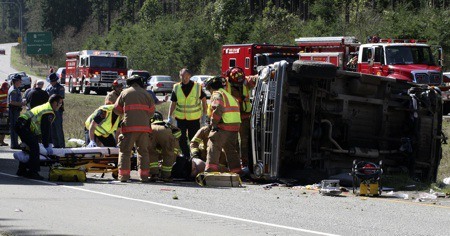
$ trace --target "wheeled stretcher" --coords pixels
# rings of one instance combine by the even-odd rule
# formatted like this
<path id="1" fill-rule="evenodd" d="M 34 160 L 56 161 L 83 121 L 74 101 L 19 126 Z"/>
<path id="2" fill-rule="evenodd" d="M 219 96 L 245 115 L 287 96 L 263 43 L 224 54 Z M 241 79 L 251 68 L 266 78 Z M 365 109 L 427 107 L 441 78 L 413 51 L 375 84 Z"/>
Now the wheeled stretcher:
<path id="1" fill-rule="evenodd" d="M 40 143 L 40 166 L 51 166 L 58 164 L 64 167 L 84 168 L 87 173 L 102 173 L 102 178 L 106 172 L 107 173 L 111 172 L 114 179 L 118 178 L 118 170 L 117 166 L 118 162 L 119 148 L 115 147 L 98 147 L 88 148 L 84 147 L 80 148 L 53 148 L 53 154 L 48 156 L 46 150 Z M 29 155 L 27 151 L 22 151 L 14 153 L 14 158 L 25 163 L 29 159 Z M 132 166 L 136 166 L 136 158 L 132 158 Z"/>

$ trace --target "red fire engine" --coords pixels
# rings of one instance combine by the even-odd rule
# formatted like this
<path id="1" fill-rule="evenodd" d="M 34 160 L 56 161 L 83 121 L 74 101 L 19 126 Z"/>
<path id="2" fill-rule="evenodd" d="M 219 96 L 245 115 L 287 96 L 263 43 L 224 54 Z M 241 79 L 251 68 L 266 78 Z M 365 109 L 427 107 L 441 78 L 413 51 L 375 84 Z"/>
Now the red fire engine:
<path id="1" fill-rule="evenodd" d="M 376 42 L 364 44 L 358 43 L 355 37 L 307 37 L 294 39 L 301 48 L 300 57 L 301 60 L 313 60 L 329 62 L 345 70 L 350 70 L 367 74 L 373 74 L 421 84 L 438 85 L 442 85 L 442 48 L 438 47 L 438 57 L 437 64 L 432 52 L 431 46 L 420 40 L 408 39 L 377 39 Z"/>
<path id="2" fill-rule="evenodd" d="M 66 85 L 71 93 L 77 93 L 81 92 L 85 94 L 90 94 L 90 91 L 94 91 L 98 94 L 104 95 L 113 88 L 111 87 L 114 80 L 123 78 L 127 72 L 127 57 L 120 54 L 122 53 L 116 51 L 84 50 L 80 51 L 66 53 L 66 79 Z"/>
<path id="3" fill-rule="evenodd" d="M 241 67 L 244 71 L 245 75 L 252 75 L 257 74 L 257 66 L 263 66 L 268 65 L 278 61 L 285 60 L 289 62 L 292 62 L 298 59 L 298 54 L 301 49 L 297 46 L 277 45 L 261 44 L 236 44 L 232 45 L 222 45 L 222 72 L 225 73 L 229 68 L 234 67 Z"/>

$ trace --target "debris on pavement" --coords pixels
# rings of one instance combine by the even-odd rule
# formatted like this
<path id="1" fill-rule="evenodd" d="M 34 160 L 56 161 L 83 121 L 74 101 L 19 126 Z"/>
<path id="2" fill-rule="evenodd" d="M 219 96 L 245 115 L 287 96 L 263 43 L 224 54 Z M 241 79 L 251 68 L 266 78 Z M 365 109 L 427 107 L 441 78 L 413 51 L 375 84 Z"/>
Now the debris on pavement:
<path id="1" fill-rule="evenodd" d="M 388 196 L 399 198 L 401 198 L 407 200 L 409 199 L 409 195 L 405 193 L 396 193 L 393 191 L 391 191 L 385 194 Z"/>
<path id="2" fill-rule="evenodd" d="M 20 209 L 16 209 L 13 211 L 18 212 L 24 212 Z"/>
<path id="3" fill-rule="evenodd" d="M 340 188 L 339 182 L 341 182 L 338 180 L 322 180 L 321 184 L 321 188 L 319 191 L 320 194 L 327 196 L 337 196 L 341 194 L 342 192 Z"/>
<path id="4" fill-rule="evenodd" d="M 450 185 L 450 177 L 445 178 L 443 179 L 443 183 L 447 185 Z"/>

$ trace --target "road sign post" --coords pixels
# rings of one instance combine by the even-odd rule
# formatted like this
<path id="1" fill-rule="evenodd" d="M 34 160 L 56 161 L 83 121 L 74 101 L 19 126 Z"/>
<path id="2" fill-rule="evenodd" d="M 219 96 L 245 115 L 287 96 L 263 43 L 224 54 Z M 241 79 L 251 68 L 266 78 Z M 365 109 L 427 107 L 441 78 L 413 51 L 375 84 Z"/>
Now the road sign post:
<path id="1" fill-rule="evenodd" d="M 27 44 L 27 54 L 30 55 L 45 55 L 52 54 L 52 33 L 50 32 L 29 32 L 28 31 L 26 40 Z"/>

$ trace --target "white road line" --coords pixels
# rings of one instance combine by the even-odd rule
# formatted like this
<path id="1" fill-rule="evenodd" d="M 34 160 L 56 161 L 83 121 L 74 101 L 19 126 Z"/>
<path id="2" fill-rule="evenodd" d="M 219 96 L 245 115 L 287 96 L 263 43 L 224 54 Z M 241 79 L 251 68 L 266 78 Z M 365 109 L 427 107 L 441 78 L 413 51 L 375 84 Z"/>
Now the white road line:
<path id="1" fill-rule="evenodd" d="M 49 185 L 62 187 L 70 189 L 92 193 L 121 199 L 139 202 L 155 205 L 168 208 L 205 215 L 228 219 L 238 221 L 250 223 L 267 226 L 284 229 L 296 231 L 309 233 L 319 235 L 334 236 L 338 236 L 335 234 L 333 234 L 316 231 L 299 228 L 281 225 L 258 221 L 241 218 L 213 213 L 196 210 L 187 208 L 170 205 L 151 201 L 133 198 L 117 195 L 101 192 L 85 189 L 78 187 L 69 186 L 63 185 L 59 185 L 51 182 L 36 180 L 28 179 L 31 181 Z M 1 172 L 0 171 L 0 175 L 4 175 L 6 176 L 19 178 L 17 176 Z"/>

